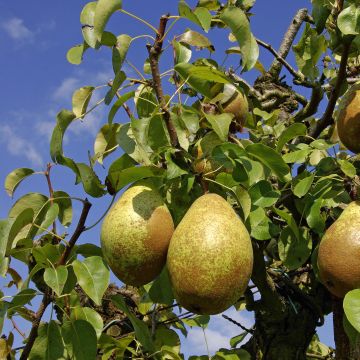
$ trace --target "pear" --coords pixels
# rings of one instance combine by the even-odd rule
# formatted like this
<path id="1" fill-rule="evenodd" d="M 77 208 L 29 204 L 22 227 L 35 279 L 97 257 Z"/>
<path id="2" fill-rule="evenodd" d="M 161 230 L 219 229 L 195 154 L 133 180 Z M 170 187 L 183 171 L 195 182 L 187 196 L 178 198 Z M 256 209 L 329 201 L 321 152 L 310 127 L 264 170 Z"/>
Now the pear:
<path id="1" fill-rule="evenodd" d="M 360 201 L 354 201 L 348 205 L 337 220 L 328 228 L 319 245 L 318 260 L 319 275 L 321 280 L 331 293 L 340 298 L 344 297 L 347 292 L 353 289 L 360 287 Z"/>
<path id="2" fill-rule="evenodd" d="M 217 194 L 205 194 L 196 200 L 189 209 L 175 230 L 170 242 L 167 259 L 167 265 L 174 293 L 177 300 L 183 307 L 192 312 L 199 314 L 216 314 L 225 310 L 237 301 L 244 292 L 248 284 L 252 270 L 253 260 L 252 246 L 248 232 L 244 225 L 227 201 Z"/>
<path id="3" fill-rule="evenodd" d="M 337 117 L 337 129 L 339 138 L 344 145 L 351 151 L 355 153 L 360 153 L 360 88 L 360 84 L 356 84 L 351 88 L 350 88 L 346 94 L 342 99 L 339 108 L 339 113 Z"/>
<path id="4" fill-rule="evenodd" d="M 223 91 L 223 97 L 220 101 L 222 108 L 225 113 L 230 113 L 234 115 L 234 119 L 236 123 L 240 129 L 245 125 L 246 116 L 249 111 L 249 107 L 248 102 L 246 96 L 241 93 L 234 85 L 230 84 L 225 84 Z"/>
<path id="5" fill-rule="evenodd" d="M 170 213 L 159 193 L 149 183 L 139 183 L 127 189 L 110 210 L 103 221 L 101 232 L 101 246 L 104 257 L 115 275 L 126 284 L 136 286 L 141 286 L 153 280 L 162 270 L 166 262 L 166 258 L 169 242 L 174 230 L 174 224 Z"/>

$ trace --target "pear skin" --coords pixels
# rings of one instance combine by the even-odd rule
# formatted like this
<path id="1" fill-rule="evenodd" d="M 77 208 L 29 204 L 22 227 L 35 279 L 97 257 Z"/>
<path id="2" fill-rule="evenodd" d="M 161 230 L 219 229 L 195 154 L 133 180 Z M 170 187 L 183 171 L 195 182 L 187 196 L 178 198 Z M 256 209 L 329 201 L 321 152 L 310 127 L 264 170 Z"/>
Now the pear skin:
<path id="1" fill-rule="evenodd" d="M 244 292 L 248 284 L 252 270 L 253 262 L 253 255 L 250 237 L 244 225 L 227 201 L 217 194 L 205 194 L 194 202 L 177 227 L 170 242 L 167 259 L 167 265 L 176 300 L 186 309 L 197 314 L 216 314 L 225 310 L 237 301 Z"/>
<path id="2" fill-rule="evenodd" d="M 174 224 L 170 213 L 159 193 L 150 185 L 142 184 L 138 184 L 126 190 L 120 198 L 110 210 L 103 221 L 101 232 L 101 247 L 106 260 L 114 274 L 122 281 L 126 284 L 136 286 L 141 286 L 153 280 L 162 270 L 166 262 L 166 258 L 169 242 L 174 230 Z"/>
<path id="3" fill-rule="evenodd" d="M 355 84 L 342 99 L 339 113 L 337 119 L 337 129 L 339 138 L 344 145 L 351 151 L 355 153 L 360 153 L 360 88 L 360 84 Z"/>
<path id="4" fill-rule="evenodd" d="M 340 298 L 344 297 L 347 292 L 360 287 L 360 201 L 354 201 L 348 205 L 337 220 L 328 228 L 319 245 L 318 260 L 318 267 L 321 280 L 331 293 Z"/>

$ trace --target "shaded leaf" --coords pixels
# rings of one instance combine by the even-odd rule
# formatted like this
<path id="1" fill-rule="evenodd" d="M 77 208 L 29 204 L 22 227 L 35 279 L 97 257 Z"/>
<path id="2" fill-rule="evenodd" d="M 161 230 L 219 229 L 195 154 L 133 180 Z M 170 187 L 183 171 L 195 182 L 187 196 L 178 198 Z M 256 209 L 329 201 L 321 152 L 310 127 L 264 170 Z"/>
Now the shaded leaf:
<path id="1" fill-rule="evenodd" d="M 360 289 L 354 289 L 356 290 L 349 291 L 345 296 L 343 303 L 344 310 L 346 317 L 351 325 L 356 329 L 356 331 L 360 333 Z"/>
<path id="2" fill-rule="evenodd" d="M 95 155 L 94 157 L 101 165 L 105 157 L 106 157 L 114 151 L 115 151 L 117 146 L 116 137 L 117 132 L 120 128 L 120 124 L 115 123 L 113 124 L 106 124 L 101 128 L 96 137 L 94 145 L 94 151 Z"/>
<path id="3" fill-rule="evenodd" d="M 89 46 L 85 43 L 83 43 L 75 46 L 69 49 L 66 55 L 66 57 L 69 63 L 76 65 L 78 65 L 82 63 L 83 57 L 84 52 L 87 50 Z"/>
<path id="4" fill-rule="evenodd" d="M 209 114 L 205 114 L 206 119 L 208 120 L 211 125 L 212 129 L 213 129 L 220 139 L 222 141 L 227 141 L 229 132 L 229 128 L 233 117 L 233 115 L 228 113 L 222 113 L 224 114 L 213 115 Z"/>
<path id="5" fill-rule="evenodd" d="M 199 48 L 199 49 L 206 48 L 211 51 L 213 51 L 213 46 L 210 41 L 207 37 L 197 32 L 192 30 L 188 30 L 180 36 L 177 40 L 181 43 L 182 43 Z"/>
<path id="6" fill-rule="evenodd" d="M 101 316 L 94 310 L 88 307 L 74 307 L 72 310 L 71 314 L 71 318 L 73 321 L 78 320 L 84 320 L 88 322 L 92 325 L 96 332 L 97 336 L 97 338 L 100 338 L 102 332 L 103 326 L 103 321 Z"/>
<path id="7" fill-rule="evenodd" d="M 149 329 L 146 324 L 135 316 L 128 308 L 122 296 L 118 295 L 114 295 L 111 299 L 114 304 L 122 311 L 127 315 L 132 324 L 134 328 L 136 337 L 142 345 L 146 351 L 152 352 L 154 350 L 154 346 Z"/>
<path id="8" fill-rule="evenodd" d="M 290 170 L 288 166 L 277 152 L 271 148 L 265 145 L 260 143 L 251 144 L 246 147 L 246 152 L 251 155 L 257 159 L 270 169 L 273 170 L 271 171 L 281 179 L 279 180 L 285 181 L 289 180 L 290 174 Z"/>
<path id="9" fill-rule="evenodd" d="M 307 131 L 307 129 L 305 125 L 301 123 L 294 123 L 284 130 L 280 136 L 277 143 L 276 150 L 280 152 L 286 143 L 291 140 L 299 136 L 306 135 Z"/>
<path id="10" fill-rule="evenodd" d="M 83 163 L 77 163 L 76 165 L 78 169 L 81 181 L 83 185 L 85 192 L 90 195 L 94 197 L 99 197 L 103 196 L 106 192 L 105 190 L 104 192 L 104 187 L 101 183 L 99 179 L 91 167 Z"/>
<path id="11" fill-rule="evenodd" d="M 131 91 L 119 97 L 115 103 L 113 105 L 109 113 L 108 117 L 108 121 L 109 125 L 111 125 L 116 114 L 121 107 L 130 99 L 134 97 L 135 93 L 135 91 Z"/>
<path id="12" fill-rule="evenodd" d="M 80 320 L 76 320 L 74 321 L 65 321 L 61 328 L 61 333 L 66 346 L 68 352 L 71 357 L 75 360 L 95 360 L 97 352 L 97 341 L 95 329 L 93 327 L 88 321 Z"/>
<path id="13" fill-rule="evenodd" d="M 170 280 L 167 268 L 165 266 L 161 273 L 154 281 L 151 286 L 149 290 L 149 295 L 151 299 L 154 303 L 157 303 L 171 305 L 173 302 L 174 297 Z"/>
<path id="14" fill-rule="evenodd" d="M 59 208 L 59 212 L 58 216 L 60 221 L 62 225 L 66 227 L 70 226 L 70 225 L 72 221 L 72 201 L 70 197 L 66 192 L 62 191 L 54 191 L 53 195 L 54 199 L 53 201 L 57 204 Z"/>

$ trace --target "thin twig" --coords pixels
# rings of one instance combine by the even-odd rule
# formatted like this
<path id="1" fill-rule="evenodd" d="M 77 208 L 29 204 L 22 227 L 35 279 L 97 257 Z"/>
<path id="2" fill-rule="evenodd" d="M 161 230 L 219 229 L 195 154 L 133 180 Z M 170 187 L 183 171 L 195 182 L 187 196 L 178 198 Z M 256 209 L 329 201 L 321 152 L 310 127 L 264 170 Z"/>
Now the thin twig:
<path id="1" fill-rule="evenodd" d="M 51 291 L 46 291 L 43 296 L 43 298 L 38 310 L 35 314 L 35 317 L 32 323 L 32 327 L 25 347 L 21 355 L 20 360 L 24 360 L 27 359 L 30 353 L 38 334 L 38 330 L 42 317 L 46 310 L 47 306 L 51 303 L 52 299 L 52 295 Z M 78 224 L 72 236 L 61 257 L 56 266 L 64 265 L 74 246 L 79 237 L 85 229 L 85 222 L 87 218 L 89 211 L 91 207 L 91 204 L 86 198 L 83 203 L 83 207 L 82 212 L 80 216 Z"/>
<path id="2" fill-rule="evenodd" d="M 336 84 L 331 93 L 329 101 L 325 111 L 321 119 L 316 122 L 314 126 L 309 133 L 309 136 L 313 138 L 317 138 L 325 128 L 332 124 L 334 120 L 332 115 L 336 105 L 337 100 L 339 96 L 342 84 L 346 76 L 346 68 L 349 55 L 350 46 L 352 41 L 350 41 L 346 43 L 345 42 L 344 46 L 337 78 Z"/>
<path id="3" fill-rule="evenodd" d="M 222 317 L 227 320 L 231 322 L 242 329 L 243 330 L 251 334 L 252 334 L 255 332 L 251 329 L 249 329 L 245 327 L 241 324 L 228 316 L 223 314 Z"/>
<path id="4" fill-rule="evenodd" d="M 15 330 L 25 339 L 26 337 L 26 335 L 20 330 L 15 321 L 11 316 L 11 321 Z"/>
<path id="5" fill-rule="evenodd" d="M 54 203 L 54 192 L 51 180 L 50 173 L 53 164 L 49 163 L 48 162 L 46 171 L 44 173 L 45 176 L 47 181 L 49 193 L 50 200 L 50 204 L 53 205 Z M 55 219 L 52 226 L 52 232 L 55 234 L 57 234 L 56 221 L 56 219 Z M 54 239 L 57 239 L 53 237 L 52 242 L 55 244 L 59 242 Z"/>
<path id="6" fill-rule="evenodd" d="M 159 67 L 159 58 L 162 52 L 162 49 L 165 31 L 168 20 L 168 15 L 165 15 L 160 18 L 160 22 L 155 41 L 153 45 L 148 44 L 147 47 L 149 55 L 150 66 L 153 80 L 154 84 L 154 88 L 156 95 L 157 99 L 164 114 L 164 118 L 165 122 L 170 138 L 171 143 L 173 147 L 179 147 L 179 143 L 177 135 L 176 130 L 171 120 L 171 116 L 164 97 L 163 92 L 160 74 Z"/>
<path id="7" fill-rule="evenodd" d="M 304 75 L 297 71 L 280 55 L 270 44 L 266 43 L 259 39 L 256 39 L 256 41 L 259 45 L 268 50 L 273 54 L 278 62 L 285 66 L 288 71 L 294 76 L 294 78 L 304 81 Z"/>

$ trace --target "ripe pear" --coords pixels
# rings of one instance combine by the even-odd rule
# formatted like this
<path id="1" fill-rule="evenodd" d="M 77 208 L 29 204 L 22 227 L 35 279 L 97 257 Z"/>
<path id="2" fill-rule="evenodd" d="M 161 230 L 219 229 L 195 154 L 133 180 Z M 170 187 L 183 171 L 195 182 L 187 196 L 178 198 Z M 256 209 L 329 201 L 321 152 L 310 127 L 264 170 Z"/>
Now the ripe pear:
<path id="1" fill-rule="evenodd" d="M 183 307 L 192 312 L 199 314 L 216 314 L 225 310 L 237 301 L 244 292 L 248 284 L 252 270 L 253 260 L 252 246 L 248 232 L 244 225 L 227 201 L 217 194 L 205 194 L 196 200 L 189 209 L 175 230 L 170 242 L 167 259 L 167 265 L 174 293 L 177 300 Z"/>
<path id="2" fill-rule="evenodd" d="M 126 284 L 136 286 L 141 286 L 153 280 L 162 270 L 166 262 L 166 258 L 169 242 L 174 230 L 174 224 L 170 213 L 159 193 L 149 183 L 141 182 L 127 189 L 121 197 L 110 210 L 103 221 L 101 232 L 101 245 L 103 254 L 111 269 L 118 278 Z"/>
<path id="3" fill-rule="evenodd" d="M 355 153 L 360 153 L 360 93 L 359 84 L 355 84 L 342 99 L 341 104 L 339 112 L 337 119 L 337 129 L 339 138 L 344 145 L 351 151 Z"/>
<path id="4" fill-rule="evenodd" d="M 331 293 L 340 298 L 344 297 L 347 292 L 353 289 L 360 287 L 360 201 L 354 201 L 348 205 L 337 220 L 328 228 L 319 245 L 318 260 L 318 267 L 321 280 Z"/>

